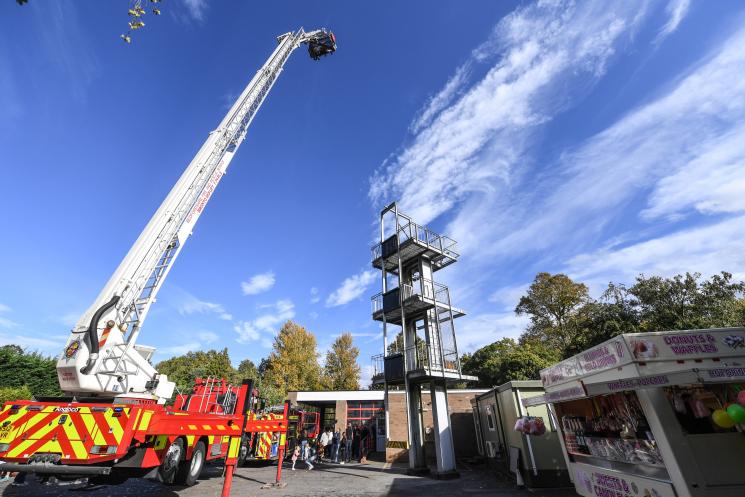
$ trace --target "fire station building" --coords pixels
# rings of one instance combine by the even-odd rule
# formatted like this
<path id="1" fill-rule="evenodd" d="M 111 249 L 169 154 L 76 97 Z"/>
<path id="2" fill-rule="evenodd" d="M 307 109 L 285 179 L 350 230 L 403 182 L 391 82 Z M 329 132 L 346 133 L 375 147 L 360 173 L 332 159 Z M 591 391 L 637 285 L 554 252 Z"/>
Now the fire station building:
<path id="1" fill-rule="evenodd" d="M 374 450 L 385 454 L 387 461 L 407 461 L 408 453 L 404 447 L 408 446 L 408 435 L 405 402 L 405 394 L 403 390 L 389 390 L 389 433 L 386 433 L 384 394 L 383 390 L 357 390 L 355 391 L 290 391 L 287 396 L 293 404 L 305 409 L 319 412 L 322 427 L 327 426 L 345 427 L 349 423 L 356 425 L 367 423 L 371 432 L 376 434 Z M 486 389 L 449 389 L 448 394 L 449 407 L 456 457 L 464 457 L 477 456 L 477 441 L 473 418 L 471 400 L 489 390 Z M 434 436 L 430 394 L 426 391 L 422 391 L 422 411 L 426 457 L 434 459 Z"/>

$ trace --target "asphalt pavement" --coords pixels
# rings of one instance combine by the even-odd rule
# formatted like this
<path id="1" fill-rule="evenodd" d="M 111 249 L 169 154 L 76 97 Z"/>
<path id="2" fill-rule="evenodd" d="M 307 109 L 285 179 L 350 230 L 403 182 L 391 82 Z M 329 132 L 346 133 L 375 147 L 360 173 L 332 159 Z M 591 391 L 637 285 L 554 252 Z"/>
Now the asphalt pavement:
<path id="1" fill-rule="evenodd" d="M 578 497 L 572 489 L 536 490 L 516 489 L 513 480 L 507 476 L 480 466 L 463 463 L 459 465 L 460 478 L 451 480 L 439 480 L 426 476 L 407 476 L 405 465 L 371 461 L 367 464 L 318 464 L 310 471 L 299 461 L 294 472 L 286 462 L 283 467 L 282 482 L 285 486 L 281 488 L 263 488 L 268 483 L 275 481 L 276 465 L 256 464 L 236 469 L 231 496 L 236 497 L 301 497 L 331 496 L 338 497 L 404 497 L 423 496 L 430 497 L 487 496 L 510 497 Z M 83 483 L 63 485 L 44 485 L 30 476 L 26 486 L 12 486 L 10 482 L 0 483 L 0 496 L 5 497 L 124 497 L 128 496 L 147 497 L 220 497 L 223 483 L 221 466 L 212 465 L 205 468 L 199 482 L 193 487 L 165 486 L 157 482 L 140 479 L 131 479 L 119 486 L 88 486 Z"/>

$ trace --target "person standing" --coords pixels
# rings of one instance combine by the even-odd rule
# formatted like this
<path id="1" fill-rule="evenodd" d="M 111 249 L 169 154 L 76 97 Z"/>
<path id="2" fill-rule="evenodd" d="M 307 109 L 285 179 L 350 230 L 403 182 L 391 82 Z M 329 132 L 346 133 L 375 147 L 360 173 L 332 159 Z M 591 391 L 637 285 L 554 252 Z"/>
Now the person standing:
<path id="1" fill-rule="evenodd" d="M 346 433 L 344 430 L 341 435 L 340 445 L 339 450 L 341 454 L 341 460 L 340 464 L 345 464 L 345 462 L 348 462 L 348 454 Z"/>
<path id="2" fill-rule="evenodd" d="M 306 459 L 307 449 L 308 443 L 307 432 L 304 428 L 301 432 L 300 441 L 300 445 L 301 449 L 300 454 L 301 454 L 301 458 L 304 462 Z"/>
<path id="3" fill-rule="evenodd" d="M 350 462 L 352 455 L 353 431 L 352 424 L 349 422 L 345 431 L 345 462 Z"/>
<path id="4" fill-rule="evenodd" d="M 359 459 L 360 447 L 360 430 L 359 426 L 355 426 L 353 431 L 353 435 L 352 450 L 353 454 L 352 457 L 357 460 Z"/>
<path id="5" fill-rule="evenodd" d="M 292 462 L 292 468 L 291 468 L 294 472 L 295 468 L 295 465 L 297 460 L 300 455 L 300 445 L 296 445 L 295 447 L 291 458 Z"/>
<path id="6" fill-rule="evenodd" d="M 339 463 L 339 454 L 340 432 L 337 428 L 333 433 L 332 438 L 332 458 L 334 463 Z"/>
<path id="7" fill-rule="evenodd" d="M 314 467 L 313 463 L 316 459 L 316 452 L 314 444 L 309 443 L 306 447 L 306 454 L 305 461 L 308 470 L 312 470 Z"/>
<path id="8" fill-rule="evenodd" d="M 330 427 L 325 427 L 323 432 L 320 436 L 319 441 L 318 460 L 323 462 L 324 457 L 329 458 L 326 450 L 328 445 L 331 440 L 329 435 L 330 431 Z"/>
<path id="9" fill-rule="evenodd" d="M 359 462 L 362 464 L 367 464 L 367 458 L 366 460 L 368 446 L 370 437 L 370 431 L 367 424 L 364 424 L 361 430 L 360 435 L 360 457 Z"/>

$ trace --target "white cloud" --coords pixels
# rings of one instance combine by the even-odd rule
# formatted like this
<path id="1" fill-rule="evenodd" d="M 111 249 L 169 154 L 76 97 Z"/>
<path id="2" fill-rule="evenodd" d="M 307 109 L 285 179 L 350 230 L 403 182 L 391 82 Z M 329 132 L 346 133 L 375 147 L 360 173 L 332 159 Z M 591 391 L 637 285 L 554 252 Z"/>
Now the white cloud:
<path id="1" fill-rule="evenodd" d="M 227 312 L 221 304 L 204 301 L 200 300 L 196 297 L 183 289 L 177 288 L 174 292 L 177 302 L 177 309 L 180 315 L 199 314 L 215 314 L 219 319 L 230 321 L 234 317 Z"/>
<path id="2" fill-rule="evenodd" d="M 202 343 L 206 344 L 210 344 L 215 342 L 220 338 L 216 333 L 209 331 L 203 331 L 196 334 Z"/>
<path id="3" fill-rule="evenodd" d="M 500 288 L 490 295 L 488 301 L 501 305 L 505 310 L 509 309 L 511 310 L 515 308 L 519 302 L 520 298 L 526 294 L 529 285 L 523 283 L 522 285 L 508 286 Z"/>
<path id="4" fill-rule="evenodd" d="M 269 271 L 269 272 L 258 274 L 253 276 L 247 281 L 241 282 L 242 291 L 244 295 L 255 295 L 266 291 L 273 287 L 275 283 L 275 276 L 273 272 Z"/>
<path id="5" fill-rule="evenodd" d="M 653 219 L 664 216 L 675 219 L 687 210 L 693 209 L 703 214 L 724 213 L 735 213 L 745 210 L 745 132 L 745 121 L 721 136 L 712 136 L 701 140 L 691 149 L 689 158 L 683 157 L 683 161 L 677 170 L 659 180 L 649 198 L 649 207 L 642 212 L 642 216 L 648 219 Z"/>
<path id="6" fill-rule="evenodd" d="M 517 10 L 499 22 L 491 39 L 474 51 L 473 60 L 484 60 L 488 55 L 501 54 L 499 61 L 477 82 L 434 117 L 426 128 L 420 128 L 415 120 L 414 129 L 420 130 L 409 145 L 385 164 L 372 179 L 369 195 L 375 204 L 382 204 L 393 198 L 401 198 L 401 209 L 421 223 L 427 223 L 469 196 L 477 193 L 494 195 L 510 184 L 513 170 L 520 162 L 536 129 L 567 107 L 575 96 L 587 91 L 604 72 L 608 61 L 621 41 L 633 33 L 645 11 L 644 4 L 634 2 L 592 3 L 541 2 Z M 447 86 L 442 92 L 449 101 L 452 90 Z M 457 71 L 451 82 L 462 80 Z"/>
<path id="7" fill-rule="evenodd" d="M 347 278 L 342 282 L 341 286 L 329 295 L 326 301 L 326 307 L 334 307 L 344 305 L 361 296 L 375 279 L 377 272 L 370 270 L 366 270 Z"/>
<path id="8" fill-rule="evenodd" d="M 312 287 L 310 291 L 311 298 L 310 301 L 312 303 L 317 303 L 320 301 L 321 297 L 320 297 L 318 288 L 314 287 Z"/>
<path id="9" fill-rule="evenodd" d="M 17 345 L 29 351 L 38 351 L 42 353 L 57 356 L 62 350 L 67 339 L 67 335 L 54 335 L 50 337 L 41 338 L 27 335 L 28 333 L 8 335 L 0 332 L 0 345 L 5 345 L 12 344 Z"/>
<path id="10" fill-rule="evenodd" d="M 250 321 L 238 321 L 234 326 L 234 330 L 238 335 L 237 341 L 240 343 L 246 343 L 255 341 L 261 339 L 261 332 L 274 333 L 277 329 L 279 325 L 295 316 L 294 303 L 288 299 L 282 299 L 273 304 L 259 307 L 265 309 L 270 309 L 273 311 L 261 315 Z"/>
<path id="11" fill-rule="evenodd" d="M 208 4 L 207 0 L 183 0 L 191 17 L 198 21 L 204 20 L 204 16 Z"/>
<path id="12" fill-rule="evenodd" d="M 316 319 L 320 316 L 319 315 L 317 312 L 313 311 L 312 310 L 309 314 L 309 316 L 310 318 L 315 320 Z"/>
<path id="13" fill-rule="evenodd" d="M 433 118 L 449 105 L 462 89 L 470 75 L 471 63 L 470 61 L 459 67 L 448 81 L 441 91 L 431 98 L 415 119 L 410 126 L 410 131 L 415 133 L 420 131 L 426 126 L 430 124 Z"/>
<path id="14" fill-rule="evenodd" d="M 0 328 L 14 328 L 18 326 L 18 324 L 12 320 L 6 317 L 0 316 Z M 0 303 L 0 314 L 4 313 L 8 313 L 12 311 L 10 307 L 4 304 Z"/>
<path id="15" fill-rule="evenodd" d="M 654 42 L 658 44 L 676 30 L 685 16 L 687 15 L 690 7 L 690 0 L 670 0 L 666 7 L 666 11 L 669 17 L 668 20 L 660 30 Z"/>
<path id="16" fill-rule="evenodd" d="M 745 279 L 745 253 L 741 249 L 745 244 L 745 216 L 738 216 L 700 227 L 679 231 L 672 234 L 620 248 L 607 248 L 575 256 L 570 260 L 566 269 L 571 276 L 591 283 L 592 286 L 601 287 L 607 284 L 609 280 L 632 282 L 638 274 L 670 276 L 687 272 L 698 272 L 708 276 L 724 270 L 733 273 L 738 279 Z"/>
<path id="17" fill-rule="evenodd" d="M 159 348 L 156 351 L 156 355 L 174 356 L 178 356 L 183 355 L 189 352 L 194 352 L 198 351 L 203 350 L 204 346 L 198 342 L 195 341 L 177 345 Z"/>
<path id="18" fill-rule="evenodd" d="M 517 338 L 524 330 L 530 320 L 525 316 L 516 316 L 512 311 L 499 313 L 487 313 L 464 317 L 457 320 L 455 328 L 459 353 L 471 352 L 479 348 L 505 337 Z"/>
<path id="19" fill-rule="evenodd" d="M 606 129 L 587 140 L 577 148 L 561 155 L 558 163 L 549 167 L 550 173 L 530 177 L 502 195 L 473 195 L 463 203 L 449 227 L 450 234 L 471 254 L 465 264 L 487 269 L 496 257 L 502 259 L 550 250 L 539 267 L 587 250 L 588 245 L 602 243 L 606 228 L 618 219 L 646 221 L 662 217 L 675 220 L 693 211 L 702 214 L 740 212 L 744 206 L 741 186 L 745 178 L 741 145 L 745 128 L 745 80 L 739 76 L 745 63 L 745 29 L 732 36 L 657 98 L 633 110 Z M 650 236 L 643 226 L 633 232 L 619 236 L 636 241 Z M 633 202 L 648 196 L 648 207 L 641 213 L 633 209 Z M 468 273 L 481 275 L 471 267 Z M 661 229 L 659 223 L 648 229 Z"/>
<path id="20" fill-rule="evenodd" d="M 374 372 L 374 369 L 372 365 L 365 365 L 360 367 L 360 378 L 359 385 L 362 390 L 366 390 L 371 385 Z"/>

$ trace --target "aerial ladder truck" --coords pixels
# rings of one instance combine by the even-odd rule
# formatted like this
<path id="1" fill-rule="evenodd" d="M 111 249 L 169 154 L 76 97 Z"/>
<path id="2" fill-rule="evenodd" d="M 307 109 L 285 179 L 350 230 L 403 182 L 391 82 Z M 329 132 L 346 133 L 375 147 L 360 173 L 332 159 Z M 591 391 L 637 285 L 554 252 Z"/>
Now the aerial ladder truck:
<path id="1" fill-rule="evenodd" d="M 241 385 L 231 385 L 217 378 L 197 379 L 191 393 L 177 395 L 173 405 L 167 406 L 176 385 L 164 374 L 159 374 L 151 363 L 155 348 L 137 344 L 141 329 L 158 292 L 210 198 L 245 137 L 249 127 L 293 51 L 305 44 L 314 61 L 337 50 L 334 34 L 324 28 L 308 32 L 302 29 L 279 36 L 277 46 L 243 91 L 220 124 L 208 137 L 88 310 L 79 318 L 56 364 L 60 386 L 66 397 L 7 402 L 0 412 L 0 460 L 4 461 L 3 470 L 34 473 L 61 478 L 89 477 L 94 481 L 116 483 L 131 477 L 156 476 L 166 484 L 194 485 L 206 461 L 223 459 L 232 472 L 244 433 L 257 429 L 251 423 L 261 423 L 261 430 L 286 430 L 287 422 L 278 419 L 270 426 L 251 416 L 255 393 L 248 379 Z M 105 234 L 102 243 L 112 244 Z"/>

